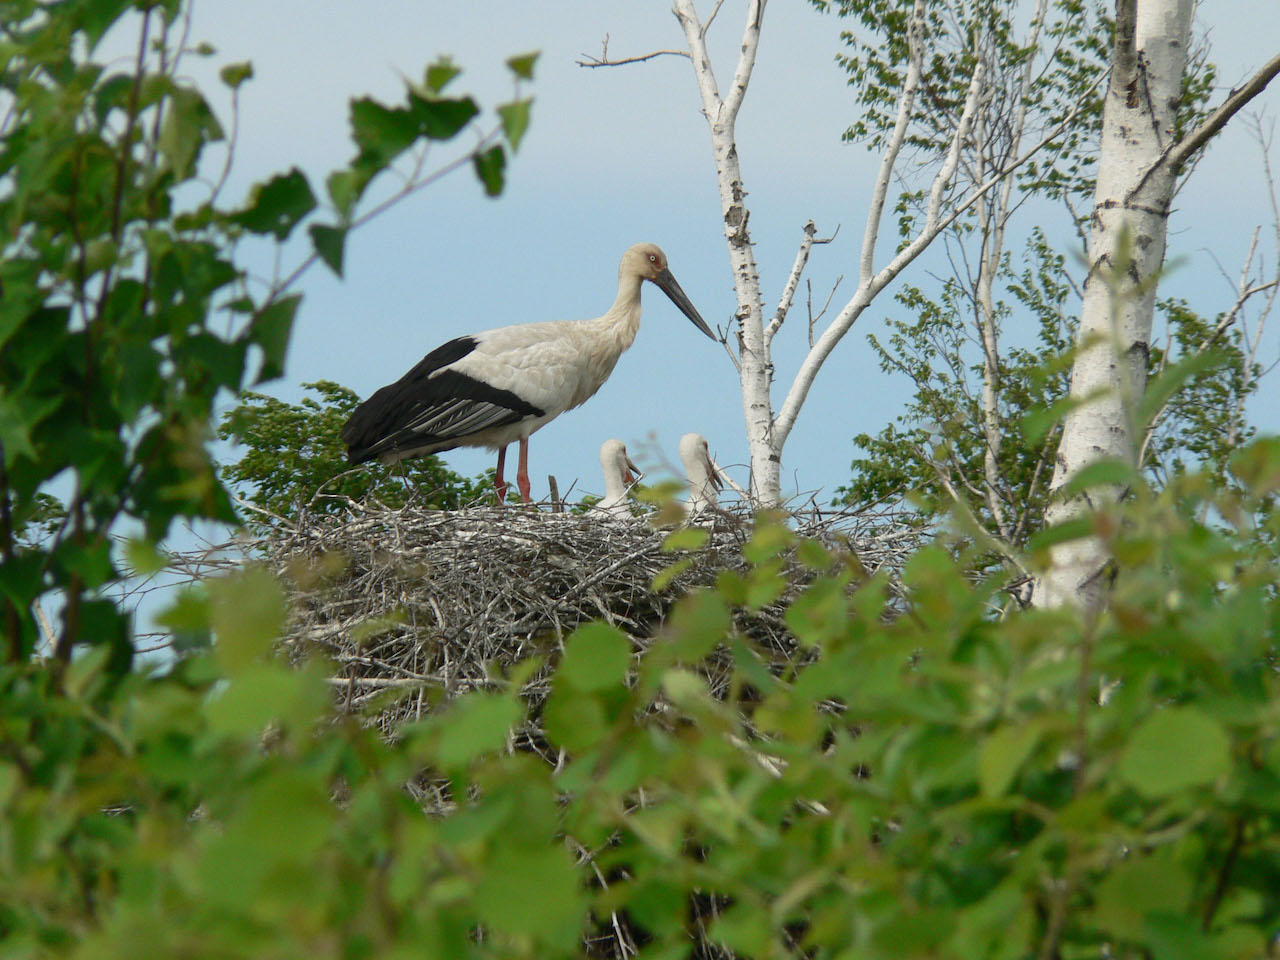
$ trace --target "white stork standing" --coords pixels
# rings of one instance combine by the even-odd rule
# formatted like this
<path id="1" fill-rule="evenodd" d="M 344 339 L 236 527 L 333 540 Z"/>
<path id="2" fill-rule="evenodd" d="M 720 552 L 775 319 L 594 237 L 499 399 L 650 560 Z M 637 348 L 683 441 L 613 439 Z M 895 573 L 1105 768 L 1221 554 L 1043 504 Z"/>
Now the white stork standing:
<path id="1" fill-rule="evenodd" d="M 697 433 L 687 433 L 680 439 L 679 452 L 690 485 L 690 497 L 687 504 L 687 510 L 692 515 L 709 509 L 714 511 L 718 506 L 717 492 L 722 488 L 723 483 L 719 469 L 710 456 L 708 443 L 704 437 Z"/>
<path id="2" fill-rule="evenodd" d="M 619 518 L 627 518 L 632 515 L 627 501 L 628 488 L 638 479 L 640 472 L 630 459 L 624 444 L 619 439 L 609 439 L 600 448 L 600 458 L 605 484 L 605 497 L 595 505 L 595 509 Z"/>
<path id="3" fill-rule="evenodd" d="M 550 321 L 502 327 L 454 339 L 433 350 L 399 380 L 378 390 L 356 409 L 341 431 L 352 465 L 375 459 L 388 463 L 463 446 L 484 446 L 498 451 L 495 485 L 500 503 L 505 499 L 504 461 L 507 444 L 520 441 L 517 482 L 524 503 L 531 502 L 527 464 L 529 435 L 562 413 L 580 405 L 596 393 L 637 335 L 641 314 L 641 283 L 654 282 L 707 337 L 717 339 L 671 274 L 664 252 L 651 242 L 630 246 L 620 262 L 618 294 L 613 306 L 599 318 L 582 321 Z"/>

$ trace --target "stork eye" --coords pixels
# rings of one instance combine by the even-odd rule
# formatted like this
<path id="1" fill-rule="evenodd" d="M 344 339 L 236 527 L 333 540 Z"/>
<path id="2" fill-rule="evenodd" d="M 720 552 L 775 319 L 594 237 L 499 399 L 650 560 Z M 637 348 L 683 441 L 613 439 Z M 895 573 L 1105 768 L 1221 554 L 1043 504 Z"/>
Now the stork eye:
<path id="1" fill-rule="evenodd" d="M 657 258 L 655 254 L 648 254 L 648 258 L 651 263 L 657 263 Z"/>

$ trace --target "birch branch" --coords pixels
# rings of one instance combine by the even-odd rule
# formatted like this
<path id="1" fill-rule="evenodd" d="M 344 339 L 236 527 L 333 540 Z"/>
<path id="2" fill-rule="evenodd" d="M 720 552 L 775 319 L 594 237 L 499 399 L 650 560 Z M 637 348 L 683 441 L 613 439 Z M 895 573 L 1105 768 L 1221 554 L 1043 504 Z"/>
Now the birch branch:
<path id="1" fill-rule="evenodd" d="M 814 328 L 817 321 L 826 313 L 835 294 L 844 278 L 843 274 L 838 276 L 823 305 L 815 315 L 813 310 L 812 287 L 811 282 L 807 280 L 808 342 L 810 349 L 814 344 Z"/>
<path id="2" fill-rule="evenodd" d="M 804 238 L 801 242 L 792 270 L 779 302 L 775 315 L 766 328 L 764 334 L 764 342 L 767 347 L 783 323 L 790 309 L 812 246 L 815 241 L 816 227 L 813 221 L 809 219 L 803 228 Z"/>
<path id="3" fill-rule="evenodd" d="M 1233 305 L 1218 323 L 1215 328 L 1197 347 L 1192 355 L 1197 356 L 1208 350 L 1235 321 L 1250 298 L 1258 293 L 1273 289 L 1280 283 L 1280 279 L 1247 287 L 1246 275 L 1251 270 L 1255 247 L 1251 246 L 1242 276 L 1239 292 Z M 1161 406 L 1152 418 L 1151 423 L 1146 429 L 1136 457 L 1136 463 L 1141 466 L 1144 462 L 1151 442 L 1163 420 L 1173 398 L 1169 397 Z M 1164 360 L 1167 360 L 1169 351 L 1167 347 Z M 1254 233 L 1254 245 L 1258 234 Z"/>
<path id="4" fill-rule="evenodd" d="M 748 16 L 741 44 L 741 52 L 730 90 L 724 101 L 729 118 L 736 118 L 752 74 L 756 58 L 762 21 L 766 0 L 753 0 Z M 719 11 L 719 3 L 712 15 Z M 701 32 L 705 36 L 705 26 Z"/>
<path id="5" fill-rule="evenodd" d="M 574 61 L 578 66 L 588 68 L 611 67 L 643 62 L 665 55 L 670 55 L 691 58 L 689 51 L 671 49 L 654 51 L 646 54 L 618 59 L 610 59 L 608 53 L 608 45 L 610 37 L 607 33 L 602 43 L 602 52 L 599 58 L 583 53 L 581 59 Z"/>
<path id="6" fill-rule="evenodd" d="M 906 136 L 914 105 L 915 96 L 922 74 L 922 37 L 924 18 L 924 0 L 916 0 L 908 30 L 909 58 L 908 71 L 899 100 L 899 107 L 894 129 L 881 161 L 868 214 L 861 255 L 859 273 L 859 288 L 871 282 L 874 272 L 874 255 L 884 208 L 897 159 L 906 140 Z"/>
<path id="7" fill-rule="evenodd" d="M 1280 54 L 1277 54 L 1249 80 L 1230 94 L 1224 102 L 1193 131 L 1166 151 L 1163 160 L 1175 172 L 1185 163 L 1190 156 L 1221 130 L 1223 126 L 1251 100 L 1262 92 L 1280 71 Z"/>
<path id="8" fill-rule="evenodd" d="M 932 229 L 925 229 L 877 274 L 862 282 L 841 313 L 824 332 L 802 364 L 790 389 L 774 425 L 775 441 L 780 445 L 788 435 L 803 404 L 817 372 L 840 340 L 878 293 L 904 269 L 941 233 L 976 204 L 991 190 L 1062 134 L 1076 119 L 1086 103 L 1083 96 L 1078 104 L 1052 129 L 1033 146 L 1007 166 L 999 170 L 979 186 L 947 216 L 939 220 Z M 1106 77 L 1103 73 L 1094 82 L 1092 89 Z"/>
<path id="9" fill-rule="evenodd" d="M 967 140 L 974 122 L 986 72 L 986 60 L 979 60 L 975 68 L 967 94 L 964 109 L 951 143 L 947 157 L 935 178 L 931 188 L 929 204 L 926 215 L 926 230 L 937 223 L 940 216 L 942 199 L 951 182 L 957 168 L 962 144 Z"/>

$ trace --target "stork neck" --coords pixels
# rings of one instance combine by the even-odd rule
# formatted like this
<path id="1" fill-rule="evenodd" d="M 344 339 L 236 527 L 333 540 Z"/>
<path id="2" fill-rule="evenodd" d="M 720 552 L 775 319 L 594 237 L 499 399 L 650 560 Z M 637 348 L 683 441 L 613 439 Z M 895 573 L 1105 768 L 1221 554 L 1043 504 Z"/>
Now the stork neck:
<path id="1" fill-rule="evenodd" d="M 641 290 L 642 282 L 641 278 L 633 274 L 622 274 L 619 278 L 619 286 L 617 296 L 609 313 L 615 315 L 621 314 L 634 309 L 638 311 L 641 300 Z"/>
<path id="2" fill-rule="evenodd" d="M 623 348 L 630 345 L 638 331 L 641 313 L 641 291 L 642 279 L 633 275 L 621 275 L 619 281 L 618 294 L 612 306 L 599 320 L 602 325 L 617 331 L 624 341 Z"/>

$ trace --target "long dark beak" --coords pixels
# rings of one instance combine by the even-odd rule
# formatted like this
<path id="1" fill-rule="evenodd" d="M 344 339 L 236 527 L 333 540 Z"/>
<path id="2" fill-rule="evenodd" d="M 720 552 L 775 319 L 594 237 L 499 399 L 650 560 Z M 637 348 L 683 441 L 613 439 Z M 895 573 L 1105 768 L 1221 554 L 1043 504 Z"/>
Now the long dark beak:
<path id="1" fill-rule="evenodd" d="M 719 491 L 723 489 L 723 480 L 717 467 L 709 452 L 704 450 L 705 464 L 708 480 L 715 490 Z"/>
<path id="2" fill-rule="evenodd" d="M 653 281 L 688 318 L 704 333 L 710 338 L 719 343 L 719 339 L 707 325 L 671 273 L 669 269 L 664 269 Z"/>

